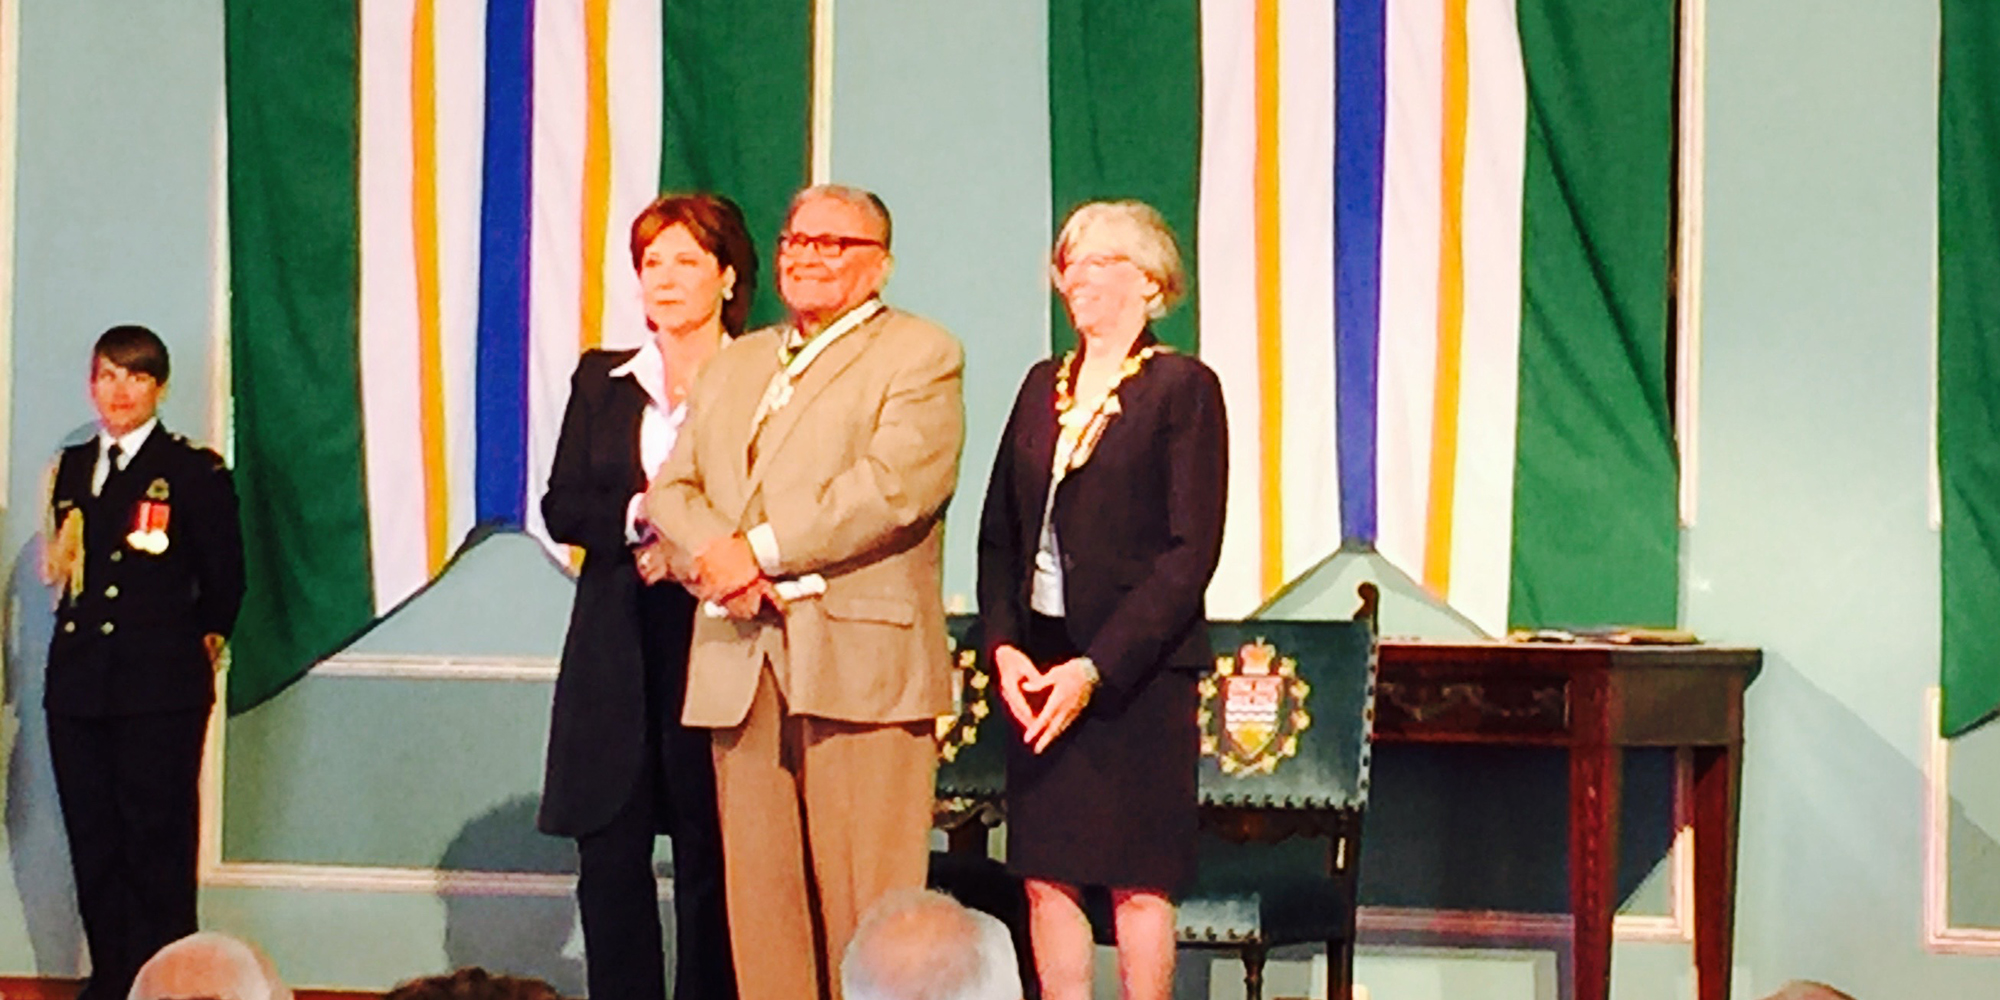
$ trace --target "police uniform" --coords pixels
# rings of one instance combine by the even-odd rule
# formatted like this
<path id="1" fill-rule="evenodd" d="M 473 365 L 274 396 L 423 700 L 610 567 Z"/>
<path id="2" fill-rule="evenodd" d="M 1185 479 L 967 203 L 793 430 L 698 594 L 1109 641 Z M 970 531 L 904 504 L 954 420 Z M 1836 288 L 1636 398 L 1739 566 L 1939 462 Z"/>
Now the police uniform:
<path id="1" fill-rule="evenodd" d="M 198 837 L 198 781 L 205 730 L 214 695 L 214 677 L 203 636 L 231 632 L 243 594 L 243 560 L 236 494 L 223 459 L 152 423 L 119 468 L 105 455 L 112 442 L 104 434 L 62 451 L 53 480 L 50 514 L 58 530 L 73 513 L 82 515 L 81 554 L 58 584 L 58 603 L 44 691 L 52 758 L 94 976 L 82 997 L 124 997 L 138 968 L 158 948 L 196 930 L 196 857 Z"/>

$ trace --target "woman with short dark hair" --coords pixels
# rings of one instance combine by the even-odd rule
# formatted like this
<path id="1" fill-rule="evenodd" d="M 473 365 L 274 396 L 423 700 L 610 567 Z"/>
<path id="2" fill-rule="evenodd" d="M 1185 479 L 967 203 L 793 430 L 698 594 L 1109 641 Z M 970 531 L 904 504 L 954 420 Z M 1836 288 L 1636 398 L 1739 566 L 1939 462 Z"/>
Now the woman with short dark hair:
<path id="1" fill-rule="evenodd" d="M 677 559 L 644 523 L 640 500 L 687 418 L 687 396 L 701 366 L 745 326 L 755 285 L 756 256 L 739 208 L 725 197 L 693 194 L 663 196 L 640 213 L 631 227 L 630 246 L 650 335 L 636 351 L 587 350 L 574 374 L 542 511 L 550 536 L 585 553 L 556 685 L 539 827 L 543 832 L 576 838 L 579 849 L 578 895 L 590 996 L 665 1000 L 664 954 L 652 858 L 656 832 L 673 837 L 676 1000 L 726 1000 L 736 995 L 723 892 L 721 846 L 708 733 L 680 725 L 695 600 L 674 578 Z"/>

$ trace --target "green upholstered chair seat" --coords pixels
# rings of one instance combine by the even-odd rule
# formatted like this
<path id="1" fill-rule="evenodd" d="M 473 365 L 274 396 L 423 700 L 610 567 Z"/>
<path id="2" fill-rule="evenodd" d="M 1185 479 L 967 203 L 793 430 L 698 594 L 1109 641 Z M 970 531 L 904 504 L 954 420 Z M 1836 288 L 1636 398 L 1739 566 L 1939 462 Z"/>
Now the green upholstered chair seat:
<path id="1" fill-rule="evenodd" d="M 1340 940 L 1351 933 L 1352 883 L 1325 872 L 1328 845 L 1320 838 L 1294 837 L 1275 844 L 1255 843 L 1237 844 L 1204 834 L 1196 885 L 1177 907 L 1177 937 L 1185 944 L 1232 946 L 1250 943 L 1273 945 Z"/>

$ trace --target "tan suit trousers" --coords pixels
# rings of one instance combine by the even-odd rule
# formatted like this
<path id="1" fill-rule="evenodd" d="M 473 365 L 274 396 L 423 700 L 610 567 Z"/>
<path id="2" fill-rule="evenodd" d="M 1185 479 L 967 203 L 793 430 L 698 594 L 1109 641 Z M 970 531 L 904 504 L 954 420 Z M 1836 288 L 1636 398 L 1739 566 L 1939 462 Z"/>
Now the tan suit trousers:
<path id="1" fill-rule="evenodd" d="M 739 727 L 714 731 L 712 743 L 719 797 L 729 923 L 741 1000 L 796 1000 L 824 997 L 839 1000 L 839 961 L 863 913 L 885 893 L 926 884 L 937 756 L 933 723 L 861 724 L 788 714 L 767 663 L 747 717 Z"/>

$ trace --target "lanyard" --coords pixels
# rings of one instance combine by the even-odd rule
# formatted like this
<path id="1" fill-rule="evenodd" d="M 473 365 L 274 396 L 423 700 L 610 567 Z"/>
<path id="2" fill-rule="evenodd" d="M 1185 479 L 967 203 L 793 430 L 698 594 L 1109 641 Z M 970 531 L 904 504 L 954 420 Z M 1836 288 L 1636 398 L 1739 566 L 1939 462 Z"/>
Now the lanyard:
<path id="1" fill-rule="evenodd" d="M 779 356 L 784 362 L 782 369 L 774 374 L 761 397 L 753 418 L 752 431 L 753 436 L 771 414 L 783 408 L 791 399 L 795 385 L 810 365 L 837 339 L 871 319 L 886 307 L 879 299 L 872 298 L 845 315 L 805 343 L 801 349 L 787 359 L 786 345 L 781 343 Z"/>

